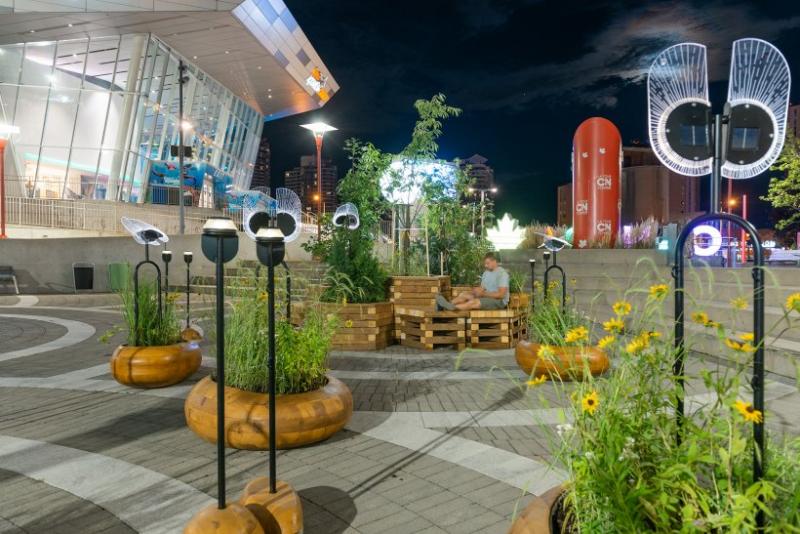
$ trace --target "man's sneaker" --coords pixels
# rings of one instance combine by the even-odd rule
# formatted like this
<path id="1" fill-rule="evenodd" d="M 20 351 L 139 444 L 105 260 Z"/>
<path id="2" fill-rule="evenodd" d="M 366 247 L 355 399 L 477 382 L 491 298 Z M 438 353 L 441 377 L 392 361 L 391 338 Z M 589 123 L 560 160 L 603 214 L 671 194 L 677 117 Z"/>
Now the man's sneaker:
<path id="1" fill-rule="evenodd" d="M 454 311 L 457 308 L 442 295 L 438 294 L 436 297 L 437 308 L 440 310 Z"/>

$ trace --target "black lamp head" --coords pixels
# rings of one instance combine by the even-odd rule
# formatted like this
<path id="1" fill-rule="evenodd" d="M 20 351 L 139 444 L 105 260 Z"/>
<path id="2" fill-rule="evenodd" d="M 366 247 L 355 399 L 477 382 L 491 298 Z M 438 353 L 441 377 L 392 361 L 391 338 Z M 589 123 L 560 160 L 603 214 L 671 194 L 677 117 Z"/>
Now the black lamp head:
<path id="1" fill-rule="evenodd" d="M 224 217 L 210 217 L 204 225 L 201 241 L 201 246 L 203 253 L 208 260 L 214 262 L 218 261 L 217 254 L 217 241 L 221 239 L 223 242 L 223 257 L 219 259 L 224 263 L 231 261 L 238 254 L 238 244 L 239 240 L 236 226 L 230 218 Z"/>
<path id="2" fill-rule="evenodd" d="M 283 261 L 285 254 L 285 248 L 284 233 L 278 228 L 270 227 L 266 227 L 260 229 L 256 235 L 256 244 L 257 256 L 260 262 L 267 266 L 275 266 L 279 264 Z"/>
<path id="3" fill-rule="evenodd" d="M 532 266 L 533 265 L 536 263 L 536 259 L 531 258 L 530 260 L 529 258 L 529 262 Z"/>
<path id="4" fill-rule="evenodd" d="M 165 250 L 161 252 L 162 261 L 167 264 L 171 262 L 172 256 L 172 252 L 168 250 Z"/>
<path id="5" fill-rule="evenodd" d="M 149 244 L 154 244 L 152 243 L 159 242 L 165 235 L 159 231 L 155 229 L 146 229 L 139 232 L 140 238 Z"/>
<path id="6" fill-rule="evenodd" d="M 543 256 L 546 261 L 549 260 L 550 256 L 551 256 L 551 252 L 549 250 L 545 250 L 543 253 Z"/>
<path id="7" fill-rule="evenodd" d="M 184 252 L 183 255 L 184 262 L 187 264 L 191 264 L 193 259 L 193 253 L 191 252 Z"/>

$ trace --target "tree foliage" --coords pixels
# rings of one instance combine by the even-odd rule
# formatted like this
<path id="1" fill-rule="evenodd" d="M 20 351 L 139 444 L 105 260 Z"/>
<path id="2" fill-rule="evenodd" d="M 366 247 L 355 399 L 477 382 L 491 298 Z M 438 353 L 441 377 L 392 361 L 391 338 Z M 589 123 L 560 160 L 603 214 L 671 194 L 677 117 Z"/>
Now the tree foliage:
<path id="1" fill-rule="evenodd" d="M 768 191 L 761 199 L 770 202 L 779 213 L 781 218 L 776 224 L 777 230 L 785 230 L 793 228 L 800 228 L 800 139 L 788 135 L 781 155 L 772 169 L 785 172 L 785 177 L 775 177 L 770 180 Z"/>

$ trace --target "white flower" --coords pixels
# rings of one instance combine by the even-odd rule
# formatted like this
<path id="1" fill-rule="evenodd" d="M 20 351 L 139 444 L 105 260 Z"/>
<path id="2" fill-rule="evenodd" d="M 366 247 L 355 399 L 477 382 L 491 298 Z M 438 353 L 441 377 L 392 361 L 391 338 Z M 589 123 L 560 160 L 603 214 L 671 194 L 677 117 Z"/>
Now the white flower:
<path id="1" fill-rule="evenodd" d="M 564 423 L 566 424 L 559 424 L 556 426 L 558 437 L 563 437 L 567 434 L 573 430 L 573 426 L 568 423 Z"/>
<path id="2" fill-rule="evenodd" d="M 586 451 L 584 454 L 585 458 L 588 460 L 592 460 L 595 458 L 595 454 L 591 451 Z"/>

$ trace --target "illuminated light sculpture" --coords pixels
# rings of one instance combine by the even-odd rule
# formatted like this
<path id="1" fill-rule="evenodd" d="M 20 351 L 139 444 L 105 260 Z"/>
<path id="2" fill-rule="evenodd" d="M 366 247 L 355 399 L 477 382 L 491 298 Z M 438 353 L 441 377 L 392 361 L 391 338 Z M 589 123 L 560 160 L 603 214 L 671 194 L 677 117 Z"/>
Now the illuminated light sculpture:
<path id="1" fill-rule="evenodd" d="M 701 176 L 711 173 L 712 158 L 707 146 L 709 134 L 707 114 L 711 108 L 708 96 L 707 53 L 705 45 L 693 43 L 682 43 L 668 48 L 657 55 L 650 68 L 647 81 L 649 118 L 649 135 L 652 148 L 659 160 L 668 168 L 680 174 L 690 176 Z"/>
<path id="2" fill-rule="evenodd" d="M 301 200 L 295 192 L 287 188 L 277 188 L 275 193 L 277 202 L 276 210 L 277 225 L 284 234 L 284 242 L 288 243 L 296 240 L 300 235 L 302 228 L 301 221 L 302 207 Z"/>
<path id="3" fill-rule="evenodd" d="M 572 244 L 565 239 L 557 237 L 551 233 L 534 232 L 535 234 L 544 238 L 543 242 L 538 248 L 544 248 L 551 252 L 556 253 L 562 250 L 566 247 L 572 248 Z"/>
<path id="4" fill-rule="evenodd" d="M 572 166 L 573 172 L 573 212 L 574 238 L 579 248 L 585 248 L 599 241 L 607 242 L 610 247 L 614 245 L 618 232 L 620 217 L 620 204 L 621 156 L 622 146 L 620 133 L 614 124 L 604 118 L 594 117 L 584 121 L 576 130 L 573 140 Z"/>
<path id="5" fill-rule="evenodd" d="M 781 153 L 785 139 L 791 77 L 787 61 L 781 52 L 767 41 L 749 38 L 735 41 L 733 45 L 728 93 L 728 102 L 730 109 L 729 140 L 725 162 L 722 167 L 722 176 L 733 179 L 745 179 L 754 177 L 768 169 Z"/>
<path id="6" fill-rule="evenodd" d="M 722 245 L 722 236 L 719 230 L 713 226 L 705 224 L 694 227 L 693 232 L 694 240 L 693 251 L 696 256 L 707 257 L 715 255 L 720 249 Z M 701 239 L 701 236 L 708 236 L 708 239 Z"/>
<path id="7" fill-rule="evenodd" d="M 514 219 L 506 212 L 503 217 L 497 221 L 496 227 L 487 229 L 487 238 L 493 245 L 496 250 L 505 250 L 516 249 L 524 241 L 526 231 L 524 227 L 518 226 L 518 221 Z"/>
<path id="8" fill-rule="evenodd" d="M 357 207 L 352 203 L 346 203 L 338 207 L 333 217 L 333 222 L 334 226 L 347 228 L 349 230 L 356 230 L 360 225 L 360 216 Z"/>

